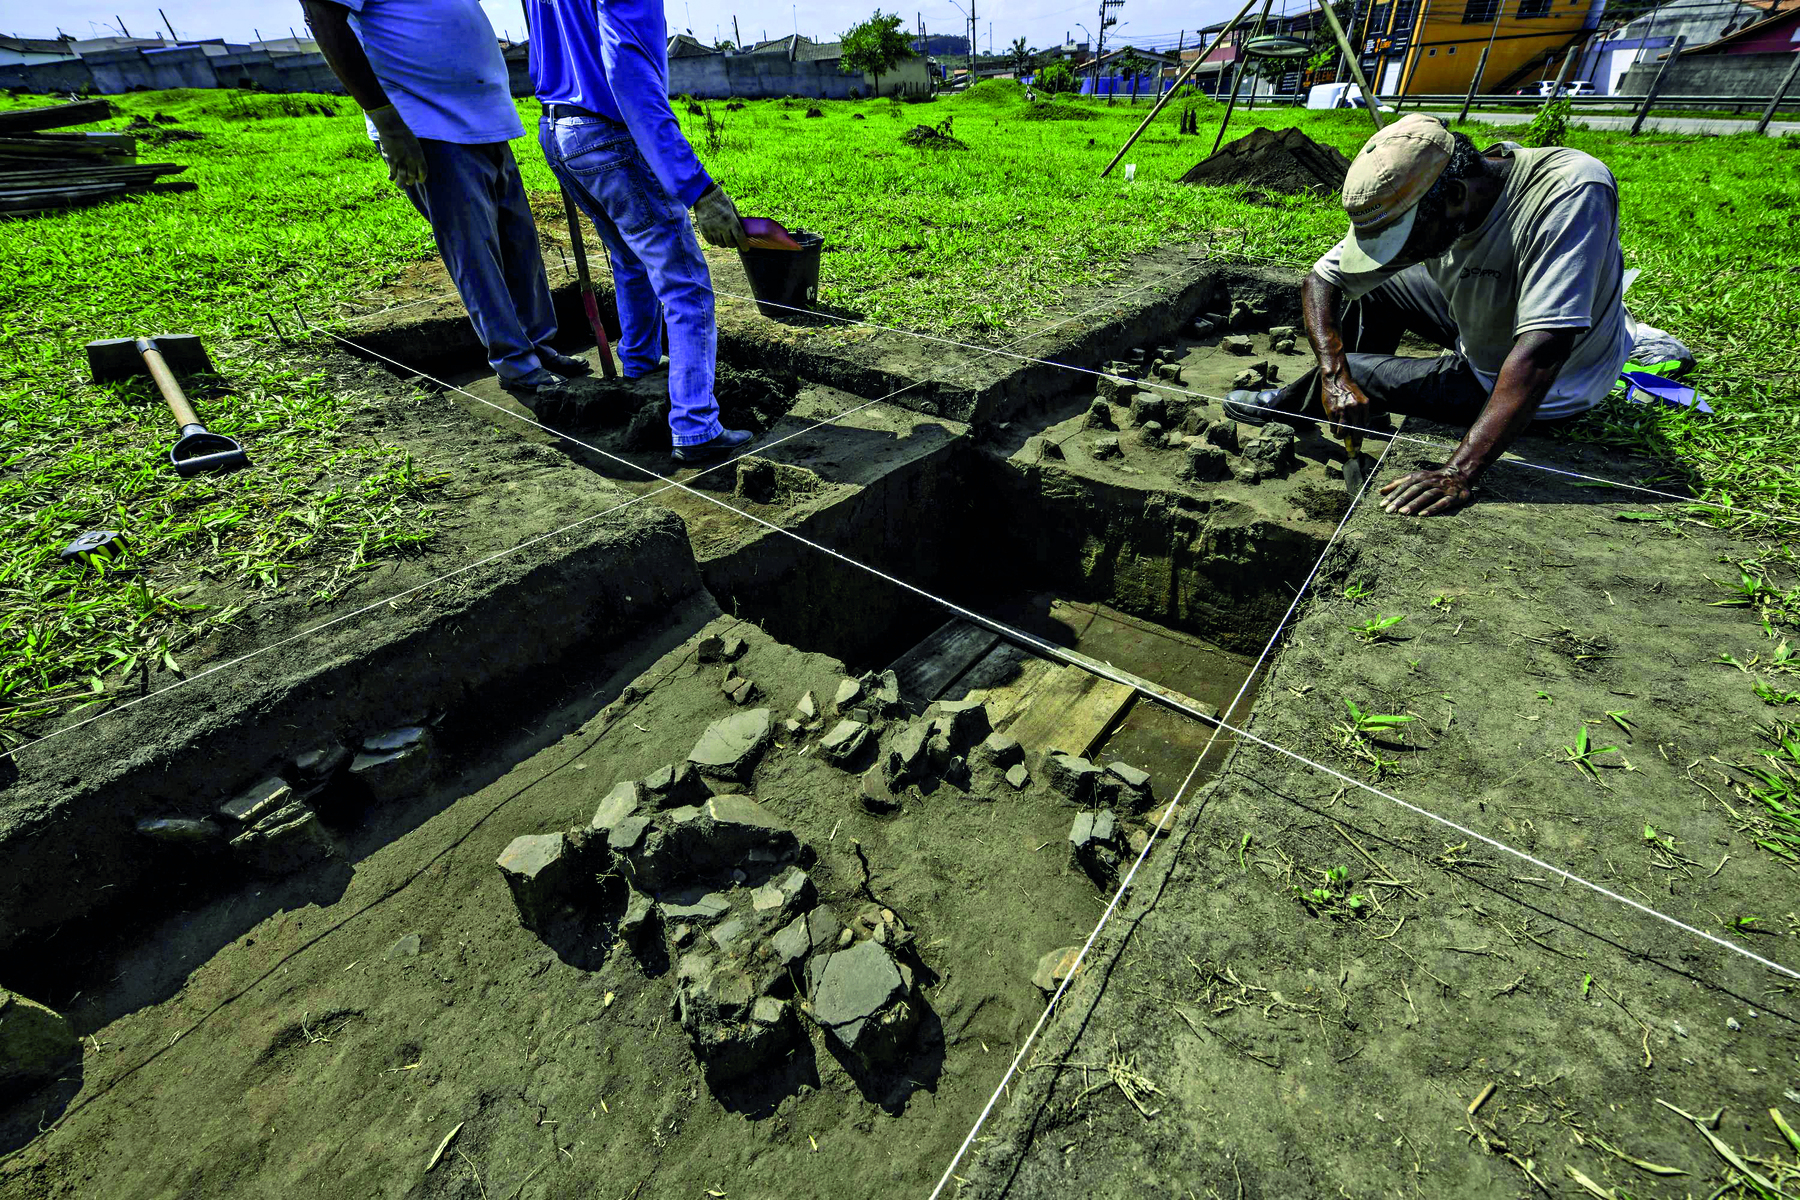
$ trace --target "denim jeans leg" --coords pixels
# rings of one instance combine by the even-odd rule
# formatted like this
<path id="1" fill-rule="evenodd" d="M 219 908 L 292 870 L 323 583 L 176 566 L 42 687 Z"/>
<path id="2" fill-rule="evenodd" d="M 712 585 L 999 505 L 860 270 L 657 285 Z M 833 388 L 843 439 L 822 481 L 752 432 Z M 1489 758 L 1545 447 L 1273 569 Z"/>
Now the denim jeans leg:
<path id="1" fill-rule="evenodd" d="M 622 330 L 621 349 L 626 374 L 641 374 L 655 367 L 658 317 L 666 320 L 669 331 L 671 430 L 675 446 L 700 445 L 723 432 L 713 391 L 717 335 L 710 277 L 685 208 L 661 186 L 626 130 L 610 122 L 584 118 L 542 121 L 539 137 L 551 166 L 595 222 L 613 263 Z"/>
<path id="2" fill-rule="evenodd" d="M 535 353 L 535 342 L 514 306 L 500 231 L 498 200 L 503 144 L 464 145 L 421 138 L 428 168 L 425 183 L 405 188 L 408 197 L 431 225 L 437 246 L 494 370 L 503 379 L 519 378 L 542 367 Z"/>
<path id="3" fill-rule="evenodd" d="M 523 331 L 533 347 L 546 347 L 557 331 L 557 320 L 542 256 L 539 238 L 517 165 L 509 145 L 502 145 L 500 167 L 495 180 L 497 228 L 508 292 Z"/>

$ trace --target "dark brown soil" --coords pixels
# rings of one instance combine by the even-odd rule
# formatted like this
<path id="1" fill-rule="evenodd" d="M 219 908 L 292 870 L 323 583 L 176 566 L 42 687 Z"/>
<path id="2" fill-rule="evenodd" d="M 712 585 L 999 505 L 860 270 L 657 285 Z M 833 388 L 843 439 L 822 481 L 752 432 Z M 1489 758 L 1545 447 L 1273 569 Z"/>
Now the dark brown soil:
<path id="1" fill-rule="evenodd" d="M 1246 135 L 1225 145 L 1215 154 L 1194 166 L 1180 181 L 1186 183 L 1210 186 L 1243 185 L 1261 191 L 1293 195 L 1308 191 L 1332 193 L 1341 189 L 1350 161 L 1334 148 L 1319 144 L 1296 127 L 1278 131 L 1259 126 Z"/>
<path id="2" fill-rule="evenodd" d="M 973 1196 L 1577 1196 L 1572 1171 L 1637 1198 L 1715 1196 L 1733 1172 L 1699 1130 L 1657 1101 L 1706 1117 L 1723 1107 L 1716 1135 L 1779 1181 L 1800 1169 L 1766 1110 L 1792 1107 L 1800 1018 L 1793 981 L 1273 751 L 1245 744 L 1176 837 L 1178 853 L 1148 873 L 1034 1053 L 974 1170 Z M 1771 744 L 1759 730 L 1777 713 L 1752 694 L 1752 677 L 1725 663 L 1773 647 L 1749 610 L 1715 605 L 1736 560 L 1759 550 L 1698 525 L 1617 519 L 1654 507 L 1626 494 L 1560 484 L 1533 470 L 1498 467 L 1479 505 L 1454 518 L 1419 522 L 1364 509 L 1353 520 L 1247 723 L 1255 734 L 1363 781 L 1376 772 L 1336 731 L 1351 700 L 1365 711 L 1414 718 L 1374 744 L 1383 789 L 1774 960 L 1797 965 L 1793 866 L 1759 845 L 1769 818 L 1743 786 Z M 1614 478 L 1634 478 L 1634 465 L 1526 438 L 1521 455 Z M 1406 617 L 1373 643 L 1352 630 L 1382 614 Z M 1584 726 L 1598 763 L 1591 776 L 1571 760 Z M 1421 456 L 1400 445 L 1378 478 L 1409 468 Z M 1631 1157 L 1689 1174 L 1647 1173 Z M 1137 1108 L 1114 1080 L 1136 1087 Z"/>

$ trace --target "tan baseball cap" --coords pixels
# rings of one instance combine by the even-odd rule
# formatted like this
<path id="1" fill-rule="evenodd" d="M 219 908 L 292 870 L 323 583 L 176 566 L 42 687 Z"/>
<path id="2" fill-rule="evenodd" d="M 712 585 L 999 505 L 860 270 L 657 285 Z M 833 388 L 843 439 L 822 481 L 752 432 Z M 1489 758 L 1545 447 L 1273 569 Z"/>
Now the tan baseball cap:
<path id="1" fill-rule="evenodd" d="M 1398 255 L 1410 236 L 1417 213 L 1417 205 L 1452 160 L 1456 142 L 1441 120 L 1415 112 L 1392 122 L 1367 141 L 1351 164 L 1342 191 L 1342 202 L 1351 220 L 1351 230 L 1344 242 L 1341 264 L 1346 271 L 1363 272 L 1381 268 Z"/>

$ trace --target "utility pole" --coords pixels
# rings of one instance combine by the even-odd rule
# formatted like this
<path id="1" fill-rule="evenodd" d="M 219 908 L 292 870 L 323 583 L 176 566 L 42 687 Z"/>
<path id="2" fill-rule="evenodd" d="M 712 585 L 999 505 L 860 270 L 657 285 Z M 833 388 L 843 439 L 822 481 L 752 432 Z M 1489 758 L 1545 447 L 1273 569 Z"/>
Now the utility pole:
<path id="1" fill-rule="evenodd" d="M 1122 7 L 1124 0 L 1100 0 L 1094 62 L 1094 93 L 1098 94 L 1104 49 L 1104 38 L 1107 25 L 1117 24 L 1117 18 L 1106 15 L 1109 9 Z M 1110 104 L 1112 98 L 1109 92 L 1108 100 Z"/>
<path id="2" fill-rule="evenodd" d="M 744 49 L 737 18 L 734 12 L 733 18 L 734 38 L 734 43 L 739 52 Z"/>
<path id="3" fill-rule="evenodd" d="M 124 36 L 128 38 L 132 36 L 129 31 L 125 26 L 121 18 L 116 15 L 115 21 Z"/>
<path id="4" fill-rule="evenodd" d="M 173 27 L 162 8 L 159 7 L 158 11 L 170 33 L 172 40 L 179 42 L 179 37 L 175 32 Z"/>
<path id="5" fill-rule="evenodd" d="M 1629 136 L 1637 136 L 1650 109 L 1661 89 L 1669 68 L 1679 56 L 1685 44 L 1685 35 L 1677 35 L 1654 80 L 1648 89 L 1629 132 Z"/>

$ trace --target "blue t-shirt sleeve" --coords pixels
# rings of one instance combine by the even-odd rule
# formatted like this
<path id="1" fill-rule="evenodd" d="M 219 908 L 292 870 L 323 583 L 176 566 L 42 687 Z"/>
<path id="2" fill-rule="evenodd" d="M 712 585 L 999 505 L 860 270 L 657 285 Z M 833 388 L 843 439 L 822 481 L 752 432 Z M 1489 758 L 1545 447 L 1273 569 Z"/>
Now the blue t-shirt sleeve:
<path id="1" fill-rule="evenodd" d="M 692 206 L 713 184 L 683 134 L 668 99 L 664 67 L 666 47 L 661 35 L 664 25 L 662 10 L 641 0 L 604 0 L 601 6 L 600 51 L 608 87 L 619 104 L 621 115 L 635 142 L 663 186 L 686 206 Z"/>

